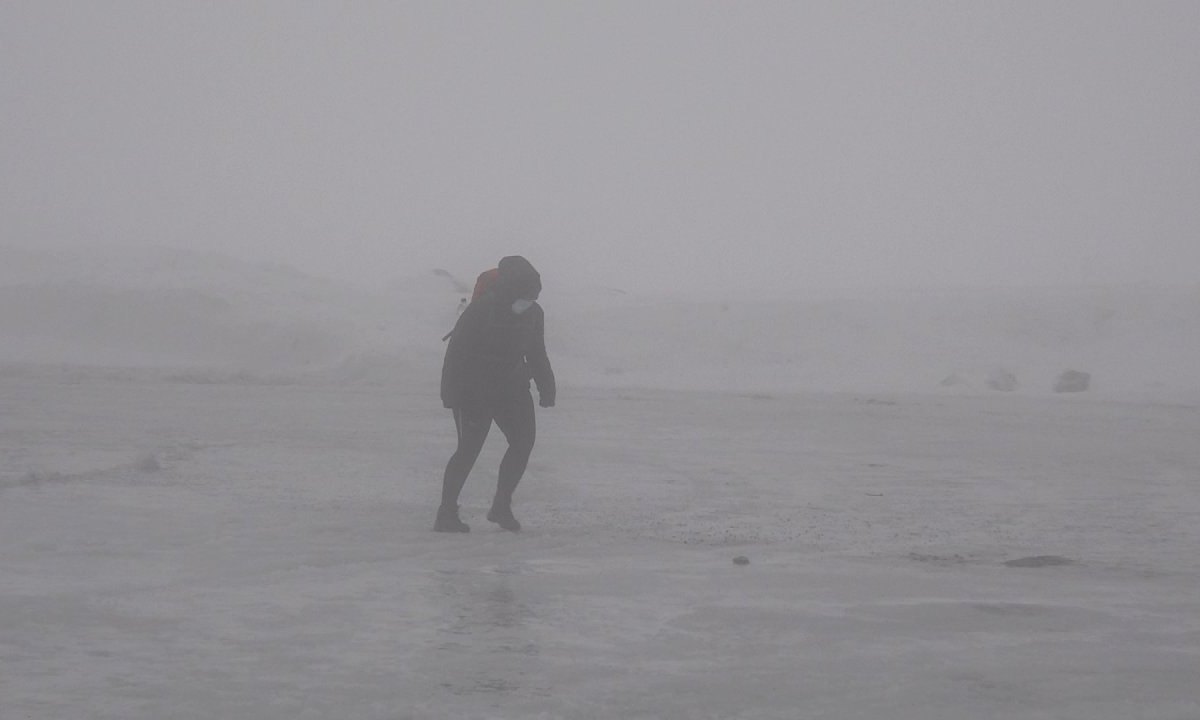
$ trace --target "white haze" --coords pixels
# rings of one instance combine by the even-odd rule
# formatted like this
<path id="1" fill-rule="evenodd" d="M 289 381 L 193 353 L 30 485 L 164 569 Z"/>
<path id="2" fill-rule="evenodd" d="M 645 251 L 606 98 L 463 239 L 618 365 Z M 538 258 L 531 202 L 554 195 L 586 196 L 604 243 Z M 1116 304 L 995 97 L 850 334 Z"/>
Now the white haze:
<path id="1" fill-rule="evenodd" d="M 7 2 L 0 3 L 0 718 L 146 719 L 705 718 L 1192 720 L 1200 716 L 1196 661 L 1200 654 L 1200 446 L 1200 3 L 782 2 Z M 504 442 L 494 432 L 460 499 L 469 535 L 430 531 L 455 428 L 437 396 L 443 341 L 476 274 L 517 252 L 543 271 L 548 349 L 558 378 L 557 407 L 538 412 L 538 444 L 515 501 L 524 530 L 505 533 L 484 520 Z M 1055 392 L 1065 370 L 1089 374 L 1086 392 Z"/>
<path id="2" fill-rule="evenodd" d="M 279 263 L 376 287 L 441 266 L 467 276 L 509 253 L 527 254 L 543 271 L 549 289 L 603 286 L 665 295 L 790 296 L 816 288 L 1194 283 L 1199 265 L 1200 4 L 1097 2 L 1034 3 L 322 3 L 6 2 L 0 9 L 0 178 L 0 239 L 11 246 L 68 248 L 163 245 Z"/>

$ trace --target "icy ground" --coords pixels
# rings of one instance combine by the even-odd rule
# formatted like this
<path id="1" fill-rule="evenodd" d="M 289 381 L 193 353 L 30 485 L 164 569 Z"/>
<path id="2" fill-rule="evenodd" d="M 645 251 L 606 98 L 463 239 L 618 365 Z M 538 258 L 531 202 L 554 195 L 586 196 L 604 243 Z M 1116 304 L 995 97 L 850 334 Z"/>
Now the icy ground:
<path id="1" fill-rule="evenodd" d="M 502 441 L 493 436 L 463 496 L 468 536 L 430 532 L 441 469 L 452 447 L 453 427 L 425 378 L 408 386 L 186 384 L 133 375 L 117 378 L 0 375 L 0 718 L 7 720 L 539 718 L 708 718 L 1196 720 L 1200 714 L 1200 418 L 1196 406 L 1119 403 L 1081 397 L 706 393 L 562 388 L 559 407 L 539 414 L 539 443 L 516 508 L 527 530 L 509 535 L 484 521 Z"/>

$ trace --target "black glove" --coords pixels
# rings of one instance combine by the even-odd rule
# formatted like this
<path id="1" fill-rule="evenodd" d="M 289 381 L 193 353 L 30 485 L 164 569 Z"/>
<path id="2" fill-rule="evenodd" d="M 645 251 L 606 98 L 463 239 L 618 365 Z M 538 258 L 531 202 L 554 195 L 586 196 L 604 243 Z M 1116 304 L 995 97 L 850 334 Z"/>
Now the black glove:
<path id="1" fill-rule="evenodd" d="M 539 394 L 539 405 L 543 408 L 550 408 L 555 406 L 555 399 L 554 395 L 549 395 Z"/>

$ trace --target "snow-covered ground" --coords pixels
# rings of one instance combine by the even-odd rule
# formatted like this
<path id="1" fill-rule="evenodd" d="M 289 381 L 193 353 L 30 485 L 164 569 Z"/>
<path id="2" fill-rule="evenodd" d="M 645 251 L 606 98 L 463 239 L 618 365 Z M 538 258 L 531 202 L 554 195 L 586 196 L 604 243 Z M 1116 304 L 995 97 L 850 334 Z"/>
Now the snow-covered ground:
<path id="1" fill-rule="evenodd" d="M 502 442 L 492 441 L 463 496 L 467 536 L 430 532 L 441 467 L 452 446 L 453 430 L 434 393 L 335 385 L 195 385 L 146 380 L 25 378 L 0 380 L 4 472 L 0 482 L 0 712 L 3 718 L 644 718 L 1043 718 L 1192 720 L 1200 715 L 1200 447 L 1200 414 L 1195 407 L 1001 396 L 730 395 L 564 388 L 558 408 L 541 414 L 539 447 L 517 500 L 525 531 L 510 535 L 483 521 Z M 1043 567 L 1005 564 L 1045 556 Z"/>
<path id="2" fill-rule="evenodd" d="M 73 264 L 32 253 L 4 263 L 0 371 L 0 719 L 594 718 L 1197 719 L 1200 706 L 1200 408 L 1195 399 L 1200 295 L 1193 290 L 934 294 L 697 303 L 547 286 L 548 343 L 560 377 L 559 407 L 539 413 L 539 444 L 516 501 L 523 532 L 503 533 L 484 520 L 503 440 L 492 438 L 463 495 L 467 536 L 429 531 L 454 430 L 435 393 L 441 335 L 453 321 L 457 292 L 433 273 L 366 293 L 282 270 L 170 254 Z M 1054 374 L 1069 367 L 1094 373 L 1093 389 L 1083 394 L 1051 394 Z M 1013 393 L 987 389 L 988 374 L 1003 370 L 1020 380 Z"/>

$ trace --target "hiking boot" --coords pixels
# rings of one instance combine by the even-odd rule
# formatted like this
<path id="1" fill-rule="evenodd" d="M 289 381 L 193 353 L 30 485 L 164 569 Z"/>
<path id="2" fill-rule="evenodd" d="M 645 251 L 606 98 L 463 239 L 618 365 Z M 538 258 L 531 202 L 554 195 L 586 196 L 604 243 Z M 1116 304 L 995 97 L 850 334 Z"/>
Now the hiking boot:
<path id="1" fill-rule="evenodd" d="M 458 506 L 448 507 L 450 508 L 443 507 L 439 508 L 433 530 L 439 532 L 460 532 L 465 533 L 470 531 L 469 526 L 460 519 L 458 515 Z"/>
<path id="2" fill-rule="evenodd" d="M 510 507 L 498 507 L 493 505 L 486 516 L 488 521 L 498 524 L 501 528 L 515 533 L 521 529 L 521 524 L 514 516 Z"/>

